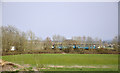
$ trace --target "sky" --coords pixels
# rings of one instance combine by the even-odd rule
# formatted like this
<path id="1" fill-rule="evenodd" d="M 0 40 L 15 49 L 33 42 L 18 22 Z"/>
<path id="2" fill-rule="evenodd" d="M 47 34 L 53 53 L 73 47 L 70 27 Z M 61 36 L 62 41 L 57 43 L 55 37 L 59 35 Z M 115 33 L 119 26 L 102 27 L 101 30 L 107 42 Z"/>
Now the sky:
<path id="1" fill-rule="evenodd" d="M 13 25 L 22 31 L 27 32 L 30 30 L 37 34 L 35 35 L 44 39 L 47 37 L 51 37 L 56 34 L 56 35 L 60 35 L 64 36 L 69 39 L 73 36 L 82 36 L 80 37 L 87 36 L 85 37 L 89 36 L 95 38 L 97 37 L 102 39 L 103 40 L 112 40 L 114 36 L 118 35 L 118 6 L 117 2 L 18 2 L 6 2 L 2 4 L 2 19 L 3 25 Z"/>

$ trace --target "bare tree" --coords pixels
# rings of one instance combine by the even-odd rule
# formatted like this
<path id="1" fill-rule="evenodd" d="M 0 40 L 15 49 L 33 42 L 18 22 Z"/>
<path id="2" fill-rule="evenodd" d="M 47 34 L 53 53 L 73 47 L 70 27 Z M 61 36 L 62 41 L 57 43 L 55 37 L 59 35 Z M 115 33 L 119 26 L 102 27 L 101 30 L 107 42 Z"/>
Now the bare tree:
<path id="1" fill-rule="evenodd" d="M 57 46 L 59 46 L 61 44 L 61 45 L 64 45 L 63 42 L 66 38 L 64 36 L 60 36 L 60 35 L 53 35 L 52 39 L 53 39 L 53 42 L 54 42 L 54 49 L 57 48 Z M 58 44 L 59 44 L 59 45 Z"/>
<path id="2" fill-rule="evenodd" d="M 112 41 L 112 42 L 114 46 L 113 46 L 118 52 L 118 38 L 119 37 L 115 36 Z"/>
<path id="3" fill-rule="evenodd" d="M 34 46 L 35 44 L 34 48 L 36 49 L 33 50 L 39 50 L 43 49 L 44 45 L 42 41 L 42 38 L 36 37 L 35 41 L 34 39 Z"/>
<path id="4" fill-rule="evenodd" d="M 35 35 L 32 31 L 29 31 L 28 34 L 28 40 L 30 40 L 30 47 L 28 48 L 31 48 L 33 50 L 34 45 Z"/>
<path id="5" fill-rule="evenodd" d="M 50 49 L 52 45 L 52 42 L 50 38 L 48 36 L 45 40 L 44 45 L 45 50 Z"/>
<path id="6" fill-rule="evenodd" d="M 7 26 L 3 26 L 1 27 L 2 33 L 2 48 L 4 52 L 9 52 L 10 51 L 10 47 L 13 46 L 15 46 L 16 50 L 17 51 L 23 52 L 22 51 L 27 47 L 24 47 L 28 44 L 25 44 L 25 40 L 26 42 L 27 40 L 25 33 L 24 33 L 20 31 L 16 28 L 13 26 L 9 25 Z"/>
<path id="7" fill-rule="evenodd" d="M 83 36 L 83 47 L 87 46 L 86 45 L 86 38 L 87 37 Z"/>
<path id="8" fill-rule="evenodd" d="M 94 40 L 94 45 L 95 43 L 97 48 L 99 45 L 99 40 L 97 36 Z"/>
<path id="9" fill-rule="evenodd" d="M 52 40 L 53 38 L 53 41 L 61 42 L 65 40 L 66 38 L 63 36 L 57 35 L 53 35 Z"/>
<path id="10" fill-rule="evenodd" d="M 99 41 L 100 49 L 102 47 L 102 43 L 103 45 L 101 38 Z"/>
<path id="11" fill-rule="evenodd" d="M 86 41 L 89 47 L 90 48 L 93 44 L 93 39 L 92 38 L 88 36 L 87 39 L 87 41 Z"/>
<path id="12" fill-rule="evenodd" d="M 3 47 L 2 45 L 3 51 L 10 51 L 10 47 L 15 45 L 16 36 L 20 33 L 19 32 L 15 27 L 8 25 L 10 26 L 2 26 L 2 41 Z M 18 34 L 17 35 L 17 33 L 18 33 Z M 17 48 L 18 50 L 18 47 Z"/>
<path id="13" fill-rule="evenodd" d="M 82 40 L 80 36 L 76 37 L 77 36 L 73 37 L 72 36 L 72 40 L 73 40 L 77 41 L 78 45 L 79 43 L 80 45 Z"/>

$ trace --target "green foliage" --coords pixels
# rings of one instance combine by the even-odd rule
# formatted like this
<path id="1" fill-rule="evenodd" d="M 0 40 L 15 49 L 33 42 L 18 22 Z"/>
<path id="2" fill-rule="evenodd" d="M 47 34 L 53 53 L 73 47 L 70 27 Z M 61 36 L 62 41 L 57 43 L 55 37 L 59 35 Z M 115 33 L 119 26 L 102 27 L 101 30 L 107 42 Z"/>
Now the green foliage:
<path id="1" fill-rule="evenodd" d="M 32 69 L 34 68 L 30 67 L 26 69 L 29 71 L 34 71 Z"/>
<path id="2" fill-rule="evenodd" d="M 45 68 L 45 65 L 43 64 L 38 64 L 37 68 Z"/>

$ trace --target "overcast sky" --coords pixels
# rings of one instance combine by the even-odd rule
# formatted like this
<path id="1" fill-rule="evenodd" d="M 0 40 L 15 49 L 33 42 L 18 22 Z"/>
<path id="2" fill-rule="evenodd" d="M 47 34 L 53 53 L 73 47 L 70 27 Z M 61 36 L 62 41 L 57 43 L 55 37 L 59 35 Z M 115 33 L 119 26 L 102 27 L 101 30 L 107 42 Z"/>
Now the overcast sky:
<path id="1" fill-rule="evenodd" d="M 22 31 L 28 32 L 27 31 L 31 30 L 37 35 L 35 36 L 42 37 L 44 40 L 47 36 L 51 37 L 55 34 L 57 34 L 67 37 L 65 38 L 70 38 L 73 36 L 90 36 L 94 38 L 96 37 L 100 38 L 104 40 L 110 40 L 115 36 L 118 34 L 118 4 L 113 2 L 107 3 L 99 2 L 95 3 L 97 2 L 77 2 L 79 3 L 73 2 L 70 3 L 66 2 L 55 2 L 57 3 L 47 2 L 49 3 L 44 2 L 34 3 L 36 2 L 26 3 L 28 2 L 21 3 L 23 2 L 19 3 L 13 2 L 15 3 L 9 2 L 11 3 L 3 3 L 3 17 L 3 25 L 13 25 L 15 26 Z"/>

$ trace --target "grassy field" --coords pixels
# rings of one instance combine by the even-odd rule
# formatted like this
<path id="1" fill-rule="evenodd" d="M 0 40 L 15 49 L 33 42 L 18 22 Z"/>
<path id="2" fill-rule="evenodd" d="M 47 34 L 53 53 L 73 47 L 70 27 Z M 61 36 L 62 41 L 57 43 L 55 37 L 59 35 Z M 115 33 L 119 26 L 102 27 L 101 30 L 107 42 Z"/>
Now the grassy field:
<path id="1" fill-rule="evenodd" d="M 39 65 L 37 66 L 44 65 L 46 67 L 50 65 L 61 66 L 77 66 L 75 65 L 80 66 L 100 66 L 98 67 L 107 66 L 111 68 L 64 68 L 66 67 L 62 68 L 51 68 L 48 70 L 47 69 L 43 71 L 66 71 L 66 70 L 69 71 L 82 71 L 80 70 L 85 71 L 107 71 L 105 70 L 110 71 L 117 71 L 118 69 L 118 55 L 108 54 L 25 54 L 23 55 L 17 55 L 3 56 L 2 59 L 8 61 L 20 64 L 28 64 L 32 66 L 34 66 Z"/>

